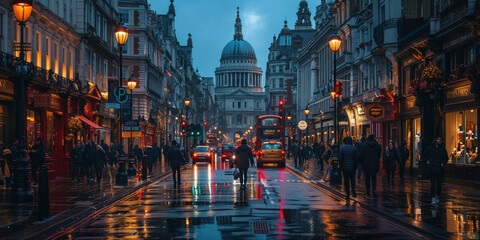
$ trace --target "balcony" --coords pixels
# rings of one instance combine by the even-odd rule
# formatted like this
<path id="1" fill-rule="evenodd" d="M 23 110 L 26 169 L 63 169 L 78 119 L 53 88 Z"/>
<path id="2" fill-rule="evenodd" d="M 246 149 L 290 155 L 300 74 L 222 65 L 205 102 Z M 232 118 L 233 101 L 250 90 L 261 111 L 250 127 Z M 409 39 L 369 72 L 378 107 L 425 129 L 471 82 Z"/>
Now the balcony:
<path id="1" fill-rule="evenodd" d="M 410 19 L 402 18 L 398 20 L 398 34 L 399 38 L 398 47 L 400 49 L 408 46 L 414 41 L 421 38 L 429 36 L 430 30 L 430 23 L 428 20 L 421 18 L 416 18 Z"/>
<path id="2" fill-rule="evenodd" d="M 397 29 L 399 18 L 393 18 L 395 19 L 390 19 L 386 20 L 374 28 L 374 37 L 376 44 L 380 47 L 384 44 L 386 44 L 393 43 L 397 41 L 397 37 L 398 31 Z"/>
<path id="3" fill-rule="evenodd" d="M 31 62 L 23 65 L 19 64 L 21 63 L 20 59 L 12 55 L 0 51 L 0 71 L 5 71 L 10 73 L 14 75 L 19 75 L 22 71 L 22 67 L 25 74 L 26 81 L 30 83 L 35 83 L 47 85 L 51 88 L 61 92 L 81 93 L 81 85 L 79 80 L 72 80 L 61 76 L 55 73 L 51 70 L 47 70 L 39 67 L 34 66 Z"/>
<path id="4" fill-rule="evenodd" d="M 337 58 L 337 64 L 340 68 L 343 64 L 348 64 L 352 62 L 352 53 L 350 52 L 344 52 L 341 56 Z"/>
<path id="5" fill-rule="evenodd" d="M 440 15 L 440 28 L 442 29 L 450 26 L 462 18 L 468 15 L 470 13 L 468 12 L 473 12 L 475 7 L 475 1 L 469 0 L 457 0 L 455 1 L 451 1 L 450 5 L 446 5 L 442 7 Z"/>

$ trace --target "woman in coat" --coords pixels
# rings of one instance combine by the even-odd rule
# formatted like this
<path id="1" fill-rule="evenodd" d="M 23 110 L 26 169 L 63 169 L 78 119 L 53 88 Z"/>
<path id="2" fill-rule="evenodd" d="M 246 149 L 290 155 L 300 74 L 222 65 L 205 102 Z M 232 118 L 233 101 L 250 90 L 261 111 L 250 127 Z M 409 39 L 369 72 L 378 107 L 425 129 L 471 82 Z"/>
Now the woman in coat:
<path id="1" fill-rule="evenodd" d="M 102 177 L 103 171 L 103 169 L 105 165 L 107 160 L 107 156 L 106 153 L 100 145 L 98 145 L 96 146 L 95 157 L 95 161 L 94 163 L 97 181 L 97 183 L 100 183 Z"/>
<path id="2" fill-rule="evenodd" d="M 395 184 L 394 183 L 394 176 L 396 168 L 396 162 L 400 162 L 400 156 L 399 151 L 395 146 L 393 140 L 389 140 L 388 145 L 385 149 L 383 153 L 383 165 L 387 172 L 387 183 Z"/>

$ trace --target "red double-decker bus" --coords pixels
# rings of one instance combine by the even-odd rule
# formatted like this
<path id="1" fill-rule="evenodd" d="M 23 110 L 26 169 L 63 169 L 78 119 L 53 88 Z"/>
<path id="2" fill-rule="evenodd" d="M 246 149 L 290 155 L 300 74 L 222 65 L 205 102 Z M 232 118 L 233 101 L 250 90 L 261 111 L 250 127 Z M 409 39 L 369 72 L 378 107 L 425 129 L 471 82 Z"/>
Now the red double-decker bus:
<path id="1" fill-rule="evenodd" d="M 283 121 L 282 117 L 274 115 L 264 115 L 259 117 L 258 116 L 256 127 L 255 149 L 257 151 L 261 148 L 261 144 L 265 142 L 269 142 L 274 141 L 283 143 L 284 133 Z"/>

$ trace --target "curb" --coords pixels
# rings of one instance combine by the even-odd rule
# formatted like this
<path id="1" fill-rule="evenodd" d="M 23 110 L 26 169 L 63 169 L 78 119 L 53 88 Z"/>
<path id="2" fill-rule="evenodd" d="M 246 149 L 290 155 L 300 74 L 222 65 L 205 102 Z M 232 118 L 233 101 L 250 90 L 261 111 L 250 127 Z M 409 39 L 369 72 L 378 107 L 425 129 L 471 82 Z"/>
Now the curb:
<path id="1" fill-rule="evenodd" d="M 91 206 L 61 221 L 49 226 L 38 232 L 23 239 L 44 239 L 50 235 L 54 234 L 59 231 L 70 226 L 94 212 L 105 207 L 110 205 L 131 194 L 143 188 L 148 186 L 157 181 L 170 175 L 171 175 L 171 172 L 167 171 L 168 172 L 152 178 L 124 192 L 113 197 Z M 72 210 L 70 209 L 63 212 L 57 214 L 43 221 L 47 221 L 67 211 Z M 18 222 L 11 224 L 7 226 L 10 227 L 19 223 Z"/>
<path id="2" fill-rule="evenodd" d="M 406 227 L 414 229 L 416 231 L 426 235 L 434 239 L 444 239 L 446 240 L 450 238 L 438 234 L 415 225 L 409 222 L 392 215 L 389 213 L 378 209 L 371 206 L 361 199 L 357 199 L 353 201 L 359 205 L 366 210 L 376 214 L 393 222 L 397 224 L 402 225 Z M 334 188 L 329 186 L 321 182 L 317 181 L 312 183 L 326 191 L 340 198 L 345 199 L 346 195 Z M 295 168 L 290 165 L 285 166 L 293 172 L 299 175 L 308 179 L 315 180 L 322 180 L 318 178 L 309 174 L 307 174 Z M 435 227 L 424 223 L 420 223 L 425 226 L 429 228 L 433 228 Z M 440 229 L 446 233 L 443 229 Z"/>

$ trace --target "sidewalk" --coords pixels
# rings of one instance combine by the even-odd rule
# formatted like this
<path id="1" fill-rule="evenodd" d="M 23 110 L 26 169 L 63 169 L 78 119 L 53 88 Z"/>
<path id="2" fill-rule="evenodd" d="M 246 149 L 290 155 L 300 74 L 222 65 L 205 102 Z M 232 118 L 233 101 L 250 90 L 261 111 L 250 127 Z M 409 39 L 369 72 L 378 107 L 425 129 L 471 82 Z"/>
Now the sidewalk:
<path id="1" fill-rule="evenodd" d="M 396 176 L 394 185 L 383 183 L 381 179 L 377 176 L 377 198 L 368 200 L 365 197 L 365 187 L 363 178 L 359 179 L 357 177 L 356 186 L 358 196 L 356 200 L 375 208 L 384 210 L 395 216 L 401 216 L 407 218 L 412 222 L 419 222 L 433 226 L 443 233 L 451 238 L 480 239 L 480 193 L 479 189 L 475 188 L 475 184 L 466 185 L 462 182 L 457 182 L 453 179 L 446 179 L 442 191 L 441 201 L 438 207 L 431 206 L 430 185 L 429 180 L 419 180 L 406 174 L 404 181 L 400 181 L 399 177 Z M 295 168 L 293 160 L 287 160 L 287 164 L 292 168 L 319 179 L 319 182 L 339 192 L 344 193 L 343 184 L 338 186 L 333 186 L 323 180 L 327 165 L 323 171 L 318 170 L 320 167 L 315 159 L 311 159 L 306 166 Z"/>
<path id="2" fill-rule="evenodd" d="M 50 218 L 41 222 L 37 222 L 37 205 L 38 186 L 31 186 L 34 199 L 33 203 L 14 203 L 10 198 L 10 190 L 4 188 L 0 189 L 0 239 L 7 237 L 12 239 L 12 234 L 16 234 L 23 231 L 34 233 L 46 227 L 62 221 L 71 216 L 93 207 L 108 200 L 125 194 L 145 183 L 141 179 L 135 178 L 129 178 L 129 182 L 127 187 L 116 186 L 115 183 L 117 169 L 113 167 L 107 166 L 104 170 L 103 178 L 101 183 L 95 183 L 91 184 L 74 182 L 69 178 L 59 178 L 49 181 L 50 205 Z M 147 181 L 157 178 L 165 173 L 170 172 L 170 168 L 163 161 L 154 165 L 153 170 L 153 174 L 149 175 Z"/>

